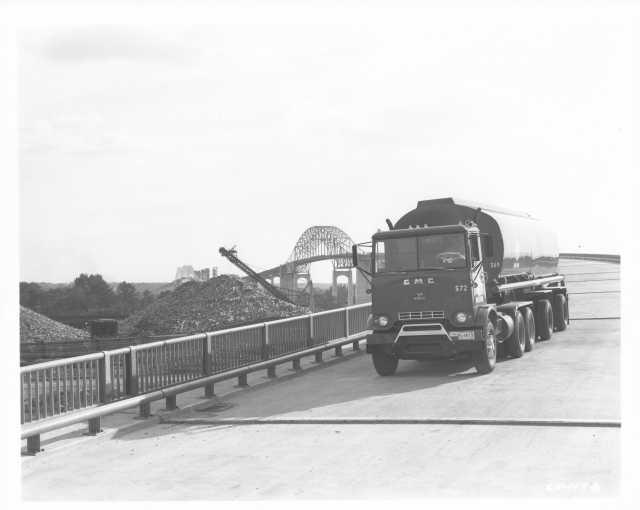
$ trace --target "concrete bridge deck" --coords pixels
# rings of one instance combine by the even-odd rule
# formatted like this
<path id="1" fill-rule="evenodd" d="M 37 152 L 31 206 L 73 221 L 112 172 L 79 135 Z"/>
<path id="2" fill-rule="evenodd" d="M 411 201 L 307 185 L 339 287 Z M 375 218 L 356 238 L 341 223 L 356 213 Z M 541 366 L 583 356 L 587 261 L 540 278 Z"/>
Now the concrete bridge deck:
<path id="1" fill-rule="evenodd" d="M 23 458 L 23 499 L 222 499 L 518 496 L 583 497 L 616 495 L 618 490 L 620 429 L 613 427 L 433 424 L 420 421 L 433 418 L 491 418 L 521 420 L 595 420 L 616 421 L 620 419 L 619 357 L 620 341 L 619 265 L 568 260 L 562 262 L 562 271 L 568 276 L 572 321 L 568 329 L 539 344 L 522 358 L 501 360 L 492 375 L 478 376 L 468 362 L 401 362 L 396 377 L 377 377 L 367 355 L 355 353 L 313 369 L 303 363 L 303 373 L 268 382 L 260 373 L 249 377 L 250 390 L 239 390 L 221 384 L 217 400 L 202 400 L 200 391 L 180 398 L 181 410 L 164 414 L 156 407 L 154 419 L 133 421 L 134 411 L 108 418 L 102 436 L 79 439 L 73 429 L 54 442 L 43 437 L 44 453 Z M 223 420 L 264 419 L 260 424 L 231 424 Z M 394 424 L 358 421 L 364 418 L 405 420 Z M 277 423 L 281 419 L 294 420 L 296 424 Z"/>

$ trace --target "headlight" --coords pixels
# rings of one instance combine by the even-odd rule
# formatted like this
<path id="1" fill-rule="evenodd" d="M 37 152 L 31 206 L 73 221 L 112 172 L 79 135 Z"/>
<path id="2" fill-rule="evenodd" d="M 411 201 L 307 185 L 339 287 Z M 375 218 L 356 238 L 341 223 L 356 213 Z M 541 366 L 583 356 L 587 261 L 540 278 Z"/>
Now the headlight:
<path id="1" fill-rule="evenodd" d="M 467 313 L 463 312 L 459 312 L 455 314 L 454 318 L 455 322 L 459 323 L 463 323 L 466 322 L 469 316 Z"/>
<path id="2" fill-rule="evenodd" d="M 384 327 L 388 325 L 389 321 L 389 318 L 383 315 L 379 316 L 374 319 L 374 323 L 378 326 Z"/>

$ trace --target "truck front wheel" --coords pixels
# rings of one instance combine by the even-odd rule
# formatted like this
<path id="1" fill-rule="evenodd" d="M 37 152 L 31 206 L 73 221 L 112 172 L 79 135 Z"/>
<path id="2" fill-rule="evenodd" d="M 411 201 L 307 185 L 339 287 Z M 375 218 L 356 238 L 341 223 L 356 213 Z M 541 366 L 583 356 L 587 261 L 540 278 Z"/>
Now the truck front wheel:
<path id="1" fill-rule="evenodd" d="M 397 368 L 398 364 L 398 358 L 392 355 L 386 353 L 381 350 L 377 349 L 372 354 L 373 363 L 376 371 L 379 375 L 384 376 L 389 376 L 394 374 Z"/>
<path id="2" fill-rule="evenodd" d="M 487 319 L 487 323 L 482 332 L 484 342 L 482 348 L 473 352 L 472 359 L 477 372 L 480 374 L 490 373 L 494 369 L 496 362 L 497 348 L 497 344 L 495 336 L 493 323 Z"/>
<path id="3" fill-rule="evenodd" d="M 538 300 L 535 306 L 535 328 L 541 340 L 546 340 L 550 339 L 553 333 L 554 321 L 554 316 L 551 304 L 548 299 Z"/>

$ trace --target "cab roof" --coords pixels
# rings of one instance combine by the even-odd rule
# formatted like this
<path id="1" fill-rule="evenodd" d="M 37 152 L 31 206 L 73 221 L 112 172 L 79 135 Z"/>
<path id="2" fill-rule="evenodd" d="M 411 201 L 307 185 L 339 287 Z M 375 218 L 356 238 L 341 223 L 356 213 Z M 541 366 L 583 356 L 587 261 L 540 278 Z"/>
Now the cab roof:
<path id="1" fill-rule="evenodd" d="M 377 232 L 372 236 L 374 241 L 386 239 L 406 237 L 412 237 L 436 234 L 457 233 L 478 232 L 477 227 L 473 226 L 468 227 L 461 224 L 456 225 L 438 226 L 415 228 L 401 229 L 397 229 L 386 231 Z"/>

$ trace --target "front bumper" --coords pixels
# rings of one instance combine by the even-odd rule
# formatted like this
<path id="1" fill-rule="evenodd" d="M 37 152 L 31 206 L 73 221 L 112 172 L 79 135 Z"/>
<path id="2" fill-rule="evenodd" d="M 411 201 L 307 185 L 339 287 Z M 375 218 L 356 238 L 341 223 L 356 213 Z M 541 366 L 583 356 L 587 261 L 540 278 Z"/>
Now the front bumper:
<path id="1" fill-rule="evenodd" d="M 408 323 L 402 325 L 399 329 L 381 332 L 375 332 L 367 336 L 367 352 L 370 353 L 379 348 L 388 354 L 392 354 L 402 359 L 419 359 L 433 357 L 451 357 L 464 352 L 471 352 L 483 348 L 484 343 L 481 334 L 481 329 L 477 328 L 455 329 L 448 330 L 440 323 Z"/>

